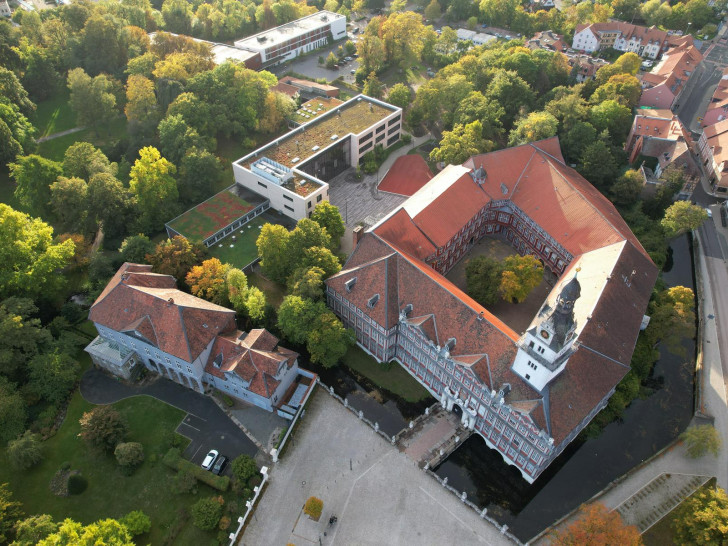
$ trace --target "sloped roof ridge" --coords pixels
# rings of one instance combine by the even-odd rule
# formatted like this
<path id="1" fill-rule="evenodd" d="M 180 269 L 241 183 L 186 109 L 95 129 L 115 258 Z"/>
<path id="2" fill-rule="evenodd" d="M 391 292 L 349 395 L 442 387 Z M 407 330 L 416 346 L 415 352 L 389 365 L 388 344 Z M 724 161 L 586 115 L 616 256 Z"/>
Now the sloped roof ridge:
<path id="1" fill-rule="evenodd" d="M 170 291 L 180 295 L 184 299 L 180 301 L 175 300 L 174 305 L 180 308 L 185 308 L 216 312 L 234 313 L 234 311 L 224 307 L 184 292 L 176 288 L 162 288 L 133 285 L 124 285 L 131 289 L 137 290 L 157 299 L 167 301 L 162 292 L 168 293 Z M 199 305 L 190 305 L 191 301 L 199 302 Z"/>
<path id="2" fill-rule="evenodd" d="M 194 360 L 192 356 L 192 352 L 187 332 L 187 329 L 183 314 L 183 309 L 181 306 L 177 306 L 179 317 L 180 322 L 182 325 L 182 330 L 184 337 L 187 350 L 187 354 L 190 356 L 188 362 L 192 362 Z"/>
<path id="3" fill-rule="evenodd" d="M 329 277 L 331 279 L 360 270 L 366 267 L 370 267 L 378 262 L 389 259 L 393 256 L 396 256 L 396 252 L 394 251 L 390 253 L 379 257 L 351 268 L 343 269 L 337 273 Z M 377 237 L 381 240 L 386 241 L 380 237 Z"/>
<path id="4" fill-rule="evenodd" d="M 597 350 L 592 348 L 585 344 L 581 343 L 578 347 L 586 349 L 593 353 L 598 355 L 629 370 L 631 366 L 623 363 Z"/>
<path id="5" fill-rule="evenodd" d="M 510 195 L 513 195 L 517 189 L 525 173 L 528 169 L 534 157 L 539 149 L 534 146 L 531 146 L 533 149 L 532 153 L 522 170 L 512 190 L 510 190 Z"/>
<path id="6" fill-rule="evenodd" d="M 602 217 L 613 230 L 621 236 L 623 240 L 630 240 L 622 232 L 601 210 L 576 187 L 571 182 L 561 171 L 558 167 L 554 169 L 567 185 L 573 189 L 575 193 L 593 209 L 598 215 Z M 647 252 L 635 236 L 635 240 L 639 243 L 639 247 L 635 247 L 643 253 L 644 255 L 649 256 Z M 566 168 L 574 170 L 564 164 L 557 161 L 561 165 Z M 606 198 L 595 188 L 594 188 L 596 192 L 606 200 Z M 551 163 L 549 160 L 549 164 L 554 167 Z"/>

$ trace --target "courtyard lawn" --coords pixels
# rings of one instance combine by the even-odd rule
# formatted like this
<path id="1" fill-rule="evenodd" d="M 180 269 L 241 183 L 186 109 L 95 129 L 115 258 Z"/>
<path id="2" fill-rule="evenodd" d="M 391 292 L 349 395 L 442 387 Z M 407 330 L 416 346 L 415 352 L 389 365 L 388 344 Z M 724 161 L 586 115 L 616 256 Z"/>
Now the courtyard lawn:
<path id="1" fill-rule="evenodd" d="M 69 104 L 69 90 L 65 89 L 61 92 L 55 94 L 52 98 L 38 103 L 35 115 L 34 124 L 38 130 L 37 138 L 45 137 L 60 132 L 71 129 L 77 126 L 76 118 Z"/>
<path id="2" fill-rule="evenodd" d="M 246 224 L 222 240 L 216 243 L 208 249 L 211 256 L 216 257 L 222 262 L 241 269 L 248 265 L 258 257 L 256 241 L 260 233 L 260 228 L 269 221 L 263 216 L 259 216 Z M 235 239 L 231 238 L 235 235 Z"/>
<path id="3" fill-rule="evenodd" d="M 152 529 L 147 535 L 140 536 L 139 544 L 163 544 L 169 528 L 182 508 L 188 510 L 198 497 L 212 496 L 217 492 L 201 483 L 197 495 L 176 495 L 170 491 L 170 483 L 173 473 L 161 463 L 161 458 L 170 446 L 171 437 L 185 412 L 150 397 L 136 396 L 113 404 L 127 419 L 130 431 L 128 440 L 142 442 L 147 460 L 130 476 L 123 476 L 112 454 L 100 454 L 88 449 L 82 440 L 77 437 L 80 430 L 79 417 L 93 407 L 76 391 L 70 403 L 65 420 L 56 435 L 44 442 L 44 461 L 29 471 L 16 471 L 8 463 L 4 449 L 0 451 L 0 483 L 9 483 L 15 498 L 22 502 L 27 514 L 49 513 L 58 521 L 68 517 L 86 524 L 107 517 L 118 518 L 135 509 L 143 510 L 152 519 Z M 88 480 L 88 488 L 78 496 L 56 497 L 49 490 L 49 481 L 64 462 L 68 462 Z M 187 520 L 173 544 L 209 544 L 215 534 L 200 531 Z M 231 499 L 235 496 L 229 491 L 224 497 Z"/>
<path id="4" fill-rule="evenodd" d="M 222 191 L 184 213 L 168 223 L 170 227 L 190 240 L 201 242 L 221 229 L 229 225 L 254 208 L 251 204 L 229 191 Z"/>
<path id="5" fill-rule="evenodd" d="M 264 277 L 258 273 L 254 272 L 246 274 L 249 286 L 255 286 L 265 293 L 267 303 L 277 308 L 278 308 L 282 302 L 285 295 L 285 287 L 275 282 Z"/>
<path id="6" fill-rule="evenodd" d="M 92 128 L 88 128 L 78 132 L 42 142 L 38 146 L 38 154 L 49 159 L 56 161 L 62 161 L 67 148 L 76 142 L 83 141 L 93 143 L 96 147 L 100 147 L 113 141 L 122 139 L 126 134 L 126 118 L 120 117 L 111 122 L 107 128 L 100 128 L 98 137 L 94 132 Z"/>
<path id="7" fill-rule="evenodd" d="M 375 384 L 401 397 L 408 402 L 417 402 L 430 396 L 429 392 L 416 381 L 402 366 L 394 361 L 387 370 L 369 355 L 357 346 L 352 346 L 340 361 L 346 366 L 369 379 Z"/>

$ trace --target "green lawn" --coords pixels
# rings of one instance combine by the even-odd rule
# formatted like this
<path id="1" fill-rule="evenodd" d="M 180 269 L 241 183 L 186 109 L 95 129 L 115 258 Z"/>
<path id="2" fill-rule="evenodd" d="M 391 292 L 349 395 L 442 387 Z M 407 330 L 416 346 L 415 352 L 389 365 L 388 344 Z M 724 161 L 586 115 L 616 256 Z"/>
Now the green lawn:
<path id="1" fill-rule="evenodd" d="M 391 364 L 390 368 L 386 369 L 357 346 L 352 346 L 341 361 L 344 365 L 366 377 L 377 385 L 401 397 L 408 402 L 417 402 L 430 396 L 427 390 L 418 383 L 402 366 L 395 362 Z"/>
<path id="2" fill-rule="evenodd" d="M 267 302 L 276 308 L 280 306 L 285 295 L 285 287 L 274 282 L 256 273 L 247 273 L 248 285 L 256 287 L 263 291 L 266 297 Z"/>
<path id="3" fill-rule="evenodd" d="M 37 138 L 43 137 L 77 127 L 76 118 L 69 104 L 69 91 L 64 87 L 63 91 L 56 94 L 51 98 L 45 101 L 38 103 L 35 115 L 34 124 L 38 130 Z"/>
<path id="4" fill-rule="evenodd" d="M 38 145 L 38 154 L 49 159 L 57 161 L 62 161 L 67 148 L 76 142 L 82 141 L 89 142 L 99 147 L 124 137 L 126 133 L 126 118 L 120 117 L 111 122 L 107 128 L 100 128 L 98 137 L 90 128 L 54 139 L 45 141 Z"/>
<path id="5" fill-rule="evenodd" d="M 254 208 L 251 204 L 229 191 L 223 191 L 204 201 L 168 223 L 170 227 L 192 241 L 203 241 L 224 227 L 231 224 Z"/>
<path id="6" fill-rule="evenodd" d="M 427 67 L 419 63 L 415 63 L 410 67 L 405 70 L 395 67 L 390 68 L 383 73 L 379 79 L 385 84 L 390 87 L 397 83 L 403 83 L 407 85 L 420 84 L 424 83 L 427 79 L 426 75 Z"/>
<path id="7" fill-rule="evenodd" d="M 269 221 L 263 216 L 259 216 L 246 224 L 241 228 L 217 243 L 208 249 L 211 256 L 216 257 L 222 262 L 230 264 L 241 269 L 255 260 L 258 256 L 256 241 L 260 232 L 259 227 Z M 231 238 L 235 235 L 235 239 Z"/>
<path id="8" fill-rule="evenodd" d="M 173 472 L 163 465 L 160 459 L 170 446 L 170 436 L 186 413 L 151 397 L 139 396 L 120 401 L 114 405 L 127 419 L 130 429 L 129 441 L 138 441 L 144 445 L 146 460 L 130 477 L 122 475 L 112 455 L 99 454 L 89 450 L 78 436 L 80 430 L 79 417 L 93 407 L 76 392 L 72 399 L 64 422 L 57 434 L 44 443 L 45 461 L 29 471 L 16 471 L 9 466 L 4 450 L 0 450 L 0 483 L 8 482 L 16 498 L 22 502 L 28 514 L 48 513 L 58 520 L 68 517 L 86 524 L 105 517 L 118 518 L 135 509 L 143 510 L 152 519 L 152 529 L 148 535 L 140 537 L 139 544 L 162 544 L 167 530 L 181 508 L 189 509 L 198 497 L 214 495 L 216 491 L 201 483 L 197 495 L 175 495 L 168 490 Z M 49 481 L 63 462 L 70 462 L 73 469 L 79 470 L 88 481 L 88 487 L 80 496 L 56 497 L 48 489 Z M 209 544 L 214 535 L 197 529 L 188 521 L 173 544 Z M 232 499 L 235 494 L 228 492 L 225 496 Z"/>
<path id="9" fill-rule="evenodd" d="M 642 535 L 645 546 L 664 546 L 676 544 L 673 539 L 672 523 L 674 514 L 676 509 L 674 509 L 665 516 Z M 705 490 L 715 488 L 716 484 L 716 479 L 711 479 L 694 493 L 690 498 L 694 495 Z"/>

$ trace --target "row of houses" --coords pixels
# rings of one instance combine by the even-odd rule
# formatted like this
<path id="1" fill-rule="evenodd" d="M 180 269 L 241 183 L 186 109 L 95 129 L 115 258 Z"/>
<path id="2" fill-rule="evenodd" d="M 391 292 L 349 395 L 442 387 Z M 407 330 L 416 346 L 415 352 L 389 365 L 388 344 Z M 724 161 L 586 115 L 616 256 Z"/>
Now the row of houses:
<path id="1" fill-rule="evenodd" d="M 675 45 L 675 40 L 682 37 L 654 27 L 646 27 L 619 21 L 610 21 L 608 22 L 577 25 L 572 43 L 573 49 L 590 53 L 603 49 L 611 48 L 625 52 L 633 52 L 644 58 L 657 59 L 663 53 Z"/>

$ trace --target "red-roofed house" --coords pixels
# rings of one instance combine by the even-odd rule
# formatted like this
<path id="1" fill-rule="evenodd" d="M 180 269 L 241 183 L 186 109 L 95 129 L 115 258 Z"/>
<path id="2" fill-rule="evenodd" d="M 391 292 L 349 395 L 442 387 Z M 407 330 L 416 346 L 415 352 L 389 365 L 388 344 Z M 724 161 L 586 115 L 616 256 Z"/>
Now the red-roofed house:
<path id="1" fill-rule="evenodd" d="M 476 432 L 529 482 L 533 482 L 606 404 L 619 381 L 628 373 L 635 342 L 658 270 L 611 203 L 575 171 L 564 164 L 557 137 L 470 158 L 463 166 L 448 166 L 363 236 L 341 272 L 327 279 L 327 303 L 348 327 L 355 329 L 358 344 L 380 361 L 398 360 L 448 411 L 459 406 L 462 424 Z M 517 333 L 443 276 L 484 235 L 504 240 L 520 252 L 536 255 L 560 279 L 525 332 Z"/>
<path id="2" fill-rule="evenodd" d="M 728 118 L 728 68 L 723 70 L 723 74 L 717 85 L 710 103 L 701 123 L 703 127 L 706 127 Z"/>
<path id="3" fill-rule="evenodd" d="M 723 194 L 728 193 L 728 120 L 723 120 L 705 128 L 699 139 L 698 144 L 700 155 L 707 172 L 710 176 L 711 183 L 715 192 Z"/>
<path id="4" fill-rule="evenodd" d="M 603 23 L 581 24 L 576 26 L 572 45 L 573 49 L 590 53 L 600 49 L 613 48 L 619 51 L 633 52 L 641 56 L 656 59 L 669 45 L 667 32 L 660 30 L 655 27 L 645 27 L 618 21 L 612 21 Z"/>
<path id="5" fill-rule="evenodd" d="M 124 263 L 91 307 L 89 315 L 99 334 L 86 348 L 95 364 L 125 379 L 132 378 L 139 365 L 203 394 L 210 386 L 219 389 L 233 397 L 271 411 L 284 403 L 284 398 L 299 374 L 312 377 L 311 373 L 299 369 L 296 353 L 278 346 L 278 338 L 260 328 L 247 333 L 236 330 L 235 312 L 193 296 L 176 289 L 173 276 L 153 274 L 149 265 Z"/>
<path id="6" fill-rule="evenodd" d="M 703 58 L 698 49 L 691 45 L 682 45 L 667 52 L 661 61 L 653 71 L 642 76 L 642 86 L 643 90 L 639 105 L 655 108 L 670 109 L 677 105 L 682 94 L 687 87 L 689 81 L 694 74 L 697 67 Z"/>

